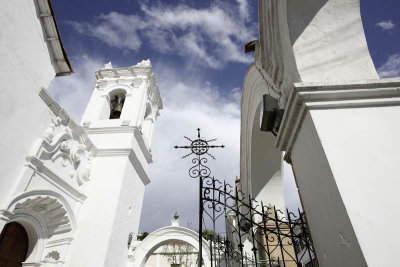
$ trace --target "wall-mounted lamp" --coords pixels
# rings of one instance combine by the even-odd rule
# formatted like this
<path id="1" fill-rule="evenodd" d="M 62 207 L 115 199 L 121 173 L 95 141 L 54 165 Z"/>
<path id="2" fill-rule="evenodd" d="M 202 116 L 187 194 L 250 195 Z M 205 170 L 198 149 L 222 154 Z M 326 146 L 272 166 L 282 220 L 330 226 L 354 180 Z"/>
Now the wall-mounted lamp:
<path id="1" fill-rule="evenodd" d="M 279 105 L 278 100 L 269 95 L 265 94 L 264 96 L 263 94 L 263 106 L 261 126 L 261 131 L 263 131 L 270 132 L 276 136 L 279 130 L 280 125 L 283 117 L 284 111 L 284 109 L 279 109 Z"/>

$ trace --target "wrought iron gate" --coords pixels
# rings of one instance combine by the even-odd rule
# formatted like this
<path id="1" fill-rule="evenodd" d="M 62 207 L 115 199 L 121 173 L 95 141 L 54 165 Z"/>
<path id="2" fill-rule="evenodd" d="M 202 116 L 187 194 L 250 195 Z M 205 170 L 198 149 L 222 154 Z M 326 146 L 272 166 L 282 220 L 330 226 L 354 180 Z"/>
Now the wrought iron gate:
<path id="1" fill-rule="evenodd" d="M 201 244 L 202 236 L 208 240 L 211 253 L 211 266 L 244 267 L 273 267 L 277 266 L 290 267 L 318 267 L 318 263 L 315 255 L 311 237 L 304 214 L 299 210 L 295 213 L 288 210 L 284 211 L 278 210 L 273 206 L 258 202 L 250 196 L 245 196 L 241 190 L 239 184 L 235 186 L 220 181 L 211 176 L 211 169 L 207 167 L 208 157 L 215 159 L 209 152 L 209 148 L 221 148 L 225 146 L 209 145 L 217 139 L 210 140 L 202 139 L 200 135 L 200 128 L 196 140 L 185 137 L 192 143 L 188 146 L 178 146 L 174 148 L 181 148 L 190 149 L 190 153 L 182 158 L 186 158 L 193 155 L 192 161 L 193 165 L 189 171 L 190 177 L 199 179 L 199 260 L 198 265 L 202 267 L 202 261 L 200 255 L 202 255 Z"/>

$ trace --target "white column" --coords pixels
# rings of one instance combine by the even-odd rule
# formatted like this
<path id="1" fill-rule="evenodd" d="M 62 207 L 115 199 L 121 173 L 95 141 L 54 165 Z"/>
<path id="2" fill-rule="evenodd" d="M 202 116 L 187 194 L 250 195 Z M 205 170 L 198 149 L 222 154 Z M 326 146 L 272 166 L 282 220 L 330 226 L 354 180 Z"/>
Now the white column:
<path id="1" fill-rule="evenodd" d="M 395 237 L 400 236 L 400 228 L 387 226 L 400 220 L 400 195 L 398 191 L 400 187 L 400 79 L 383 79 L 355 83 L 335 84 L 297 84 L 287 106 L 276 145 L 286 152 L 286 159 L 292 163 L 310 228 L 320 266 L 367 266 L 371 267 L 392 266 L 397 264 L 396 256 L 400 250 L 400 244 Z"/>

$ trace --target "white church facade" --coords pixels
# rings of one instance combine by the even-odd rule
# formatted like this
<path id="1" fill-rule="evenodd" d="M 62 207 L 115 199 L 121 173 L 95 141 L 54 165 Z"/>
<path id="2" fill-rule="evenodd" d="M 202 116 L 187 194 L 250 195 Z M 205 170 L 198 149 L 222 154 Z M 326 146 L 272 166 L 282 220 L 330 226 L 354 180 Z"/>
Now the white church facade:
<path id="1" fill-rule="evenodd" d="M 255 57 L 246 74 L 242 94 L 241 118 L 240 187 L 244 193 L 284 210 L 283 179 L 286 163 L 293 169 L 301 200 L 311 233 L 319 266 L 329 267 L 344 266 L 393 266 L 400 247 L 395 237 L 400 235 L 398 227 L 385 232 L 388 223 L 400 220 L 399 208 L 400 132 L 400 79 L 379 79 L 368 50 L 361 19 L 359 0 L 323 0 L 307 1 L 285 0 L 258 0 L 259 39 L 248 44 L 245 49 L 255 52 Z M 130 233 L 137 233 L 145 186 L 150 182 L 146 171 L 152 162 L 151 145 L 156 120 L 163 105 L 150 61 L 143 61 L 131 67 L 115 68 L 109 63 L 96 72 L 96 84 L 80 124 L 75 122 L 46 91 L 53 77 L 69 75 L 73 70 L 62 43 L 50 0 L 0 1 L 0 22 L 3 26 L 0 40 L 1 74 L 0 126 L 0 260 L 14 266 L 141 266 L 160 245 L 175 240 L 174 234 L 184 234 L 182 241 L 196 246 L 195 233 L 173 226 L 162 229 L 141 244 L 130 243 Z"/>
<path id="2" fill-rule="evenodd" d="M 0 40 L 2 61 L 8 64 L 1 64 L 2 86 L 1 115 L 0 184 L 0 262 L 9 266 L 78 266 L 126 266 L 128 261 L 128 242 L 130 233 L 137 233 L 145 186 L 150 182 L 147 171 L 152 159 L 150 146 L 156 120 L 163 105 L 150 61 L 143 61 L 134 66 L 125 68 L 113 68 L 110 63 L 95 73 L 97 81 L 81 123 L 76 123 L 45 90 L 55 76 L 69 75 L 73 71 L 61 41 L 50 0 L 13 2 L 3 1 L 0 5 L 2 25 L 13 25 L 8 27 L 3 27 L 2 34 L 7 37 Z"/>

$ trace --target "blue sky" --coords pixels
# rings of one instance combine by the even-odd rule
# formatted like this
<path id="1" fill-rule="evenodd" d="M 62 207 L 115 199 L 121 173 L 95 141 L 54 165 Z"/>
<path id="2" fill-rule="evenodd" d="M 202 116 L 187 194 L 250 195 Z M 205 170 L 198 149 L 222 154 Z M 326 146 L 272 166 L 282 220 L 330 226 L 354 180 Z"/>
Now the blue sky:
<path id="1" fill-rule="evenodd" d="M 75 71 L 72 76 L 55 78 L 49 90 L 63 107 L 79 122 L 95 83 L 94 72 L 110 60 L 115 68 L 134 65 L 144 59 L 151 59 L 165 106 L 157 123 L 152 149 L 154 162 L 150 170 L 151 184 L 147 186 L 140 229 L 148 232 L 167 225 L 175 210 L 181 214 L 181 225 L 196 227 L 197 217 L 197 183 L 186 176 L 189 162 L 180 160 L 182 153 L 172 150 L 173 145 L 184 142 L 183 135 L 193 136 L 197 127 L 203 128 L 206 137 L 216 137 L 227 146 L 225 150 L 216 152 L 217 161 L 210 163 L 216 177 L 232 181 L 239 172 L 240 97 L 241 89 L 247 68 L 252 60 L 252 54 L 244 54 L 244 43 L 257 39 L 257 1 L 239 0 L 175 0 L 163 1 L 107 0 L 52 0 L 64 44 Z M 370 51 L 376 67 L 382 77 L 400 76 L 400 0 L 361 0 L 362 18 Z M 288 197 L 288 201 L 295 203 L 295 197 Z M 291 181 L 287 181 L 288 189 L 293 185 Z"/>

